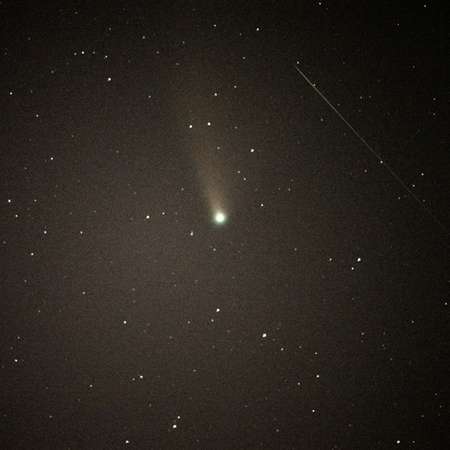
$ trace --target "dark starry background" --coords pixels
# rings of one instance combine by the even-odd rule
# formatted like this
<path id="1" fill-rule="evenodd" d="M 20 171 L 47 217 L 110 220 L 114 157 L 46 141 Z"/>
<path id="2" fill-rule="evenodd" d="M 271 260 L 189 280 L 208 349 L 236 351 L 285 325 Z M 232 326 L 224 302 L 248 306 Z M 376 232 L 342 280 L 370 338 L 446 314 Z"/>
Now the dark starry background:
<path id="1" fill-rule="evenodd" d="M 1 423 L 1 449 L 333 449 L 446 448 L 448 417 L 448 234 L 406 192 L 297 73 L 296 63 L 443 223 L 449 225 L 448 196 L 447 22 L 440 2 L 273 2 L 93 2 L 63 2 L 52 8 L 48 3 L 4 1 L 0 3 L 1 269 Z M 214 225 L 207 190 L 216 190 L 227 202 L 228 222 Z M 198 166 L 216 173 L 217 177 L 205 179 Z"/>

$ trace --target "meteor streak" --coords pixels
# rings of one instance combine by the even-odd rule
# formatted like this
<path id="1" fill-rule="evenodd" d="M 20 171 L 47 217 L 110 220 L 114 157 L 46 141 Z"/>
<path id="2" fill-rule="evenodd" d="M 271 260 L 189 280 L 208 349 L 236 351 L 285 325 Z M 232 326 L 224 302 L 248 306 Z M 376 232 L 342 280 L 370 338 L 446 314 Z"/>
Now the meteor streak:
<path id="1" fill-rule="evenodd" d="M 420 205 L 421 209 L 427 213 L 444 231 L 448 235 L 448 227 L 436 217 L 432 210 L 425 206 L 423 203 L 401 178 L 382 158 L 373 148 L 358 132 L 345 118 L 320 90 L 316 87 L 315 83 L 312 83 L 308 77 L 304 74 L 296 64 L 294 67 L 303 78 L 325 102 L 347 126 L 359 140 L 369 152 L 373 154 L 379 162 L 379 163 L 383 165 L 394 178 L 413 199 Z"/>

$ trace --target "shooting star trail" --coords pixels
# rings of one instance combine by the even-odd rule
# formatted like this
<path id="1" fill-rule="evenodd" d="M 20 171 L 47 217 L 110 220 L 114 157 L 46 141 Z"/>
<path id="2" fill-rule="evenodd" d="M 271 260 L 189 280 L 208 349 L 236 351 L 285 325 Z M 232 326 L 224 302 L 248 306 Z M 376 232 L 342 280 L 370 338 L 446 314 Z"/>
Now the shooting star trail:
<path id="1" fill-rule="evenodd" d="M 364 145 L 367 150 L 375 156 L 379 163 L 383 165 L 393 177 L 415 201 L 420 205 L 421 209 L 427 213 L 442 229 L 447 235 L 449 232 L 447 226 L 439 220 L 432 210 L 425 206 L 423 203 L 401 178 L 383 159 L 363 137 L 358 132 L 345 118 L 320 90 L 316 87 L 315 83 L 312 83 L 308 77 L 303 73 L 297 65 L 294 65 L 294 68 L 322 99 L 336 114 L 347 126 L 360 141 Z"/>

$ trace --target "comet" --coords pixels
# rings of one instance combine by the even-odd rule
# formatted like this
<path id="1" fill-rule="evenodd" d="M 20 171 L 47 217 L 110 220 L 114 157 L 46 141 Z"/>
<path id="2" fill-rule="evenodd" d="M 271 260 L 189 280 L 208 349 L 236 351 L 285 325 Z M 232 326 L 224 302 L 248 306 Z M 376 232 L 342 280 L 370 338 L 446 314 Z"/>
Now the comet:
<path id="1" fill-rule="evenodd" d="M 226 214 L 222 211 L 216 211 L 214 215 L 214 222 L 217 224 L 221 225 L 225 223 L 227 219 L 227 218 Z"/>

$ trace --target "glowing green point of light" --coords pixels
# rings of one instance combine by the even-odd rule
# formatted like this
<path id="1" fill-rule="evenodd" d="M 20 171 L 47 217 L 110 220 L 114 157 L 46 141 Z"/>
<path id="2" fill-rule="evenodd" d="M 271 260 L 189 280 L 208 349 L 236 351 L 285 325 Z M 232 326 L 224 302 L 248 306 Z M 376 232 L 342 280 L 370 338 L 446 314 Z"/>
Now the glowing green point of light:
<path id="1" fill-rule="evenodd" d="M 225 214 L 221 211 L 217 211 L 214 215 L 214 219 L 215 223 L 220 224 L 221 224 L 225 223 L 227 218 Z"/>

